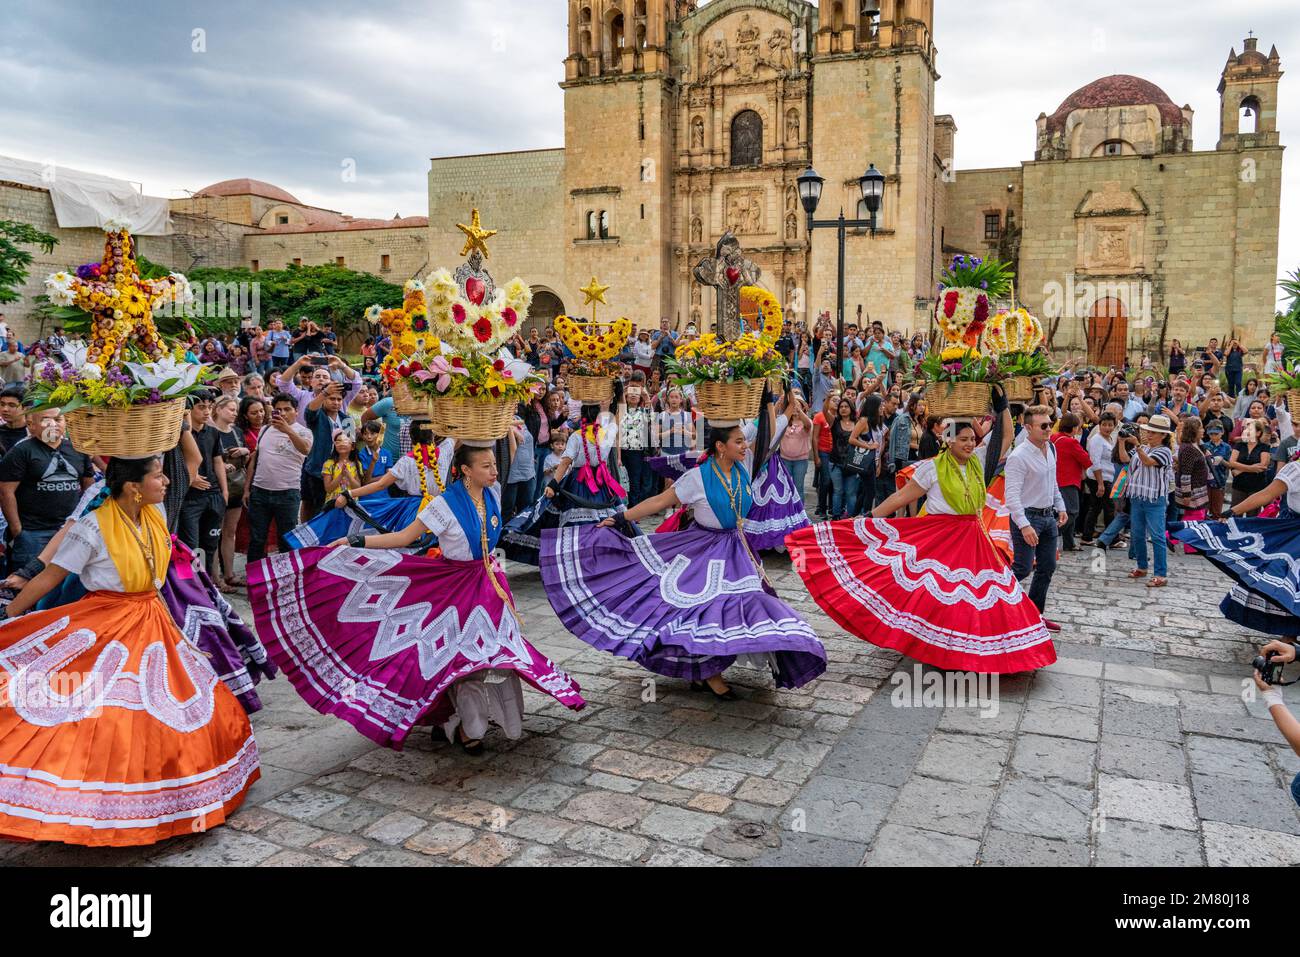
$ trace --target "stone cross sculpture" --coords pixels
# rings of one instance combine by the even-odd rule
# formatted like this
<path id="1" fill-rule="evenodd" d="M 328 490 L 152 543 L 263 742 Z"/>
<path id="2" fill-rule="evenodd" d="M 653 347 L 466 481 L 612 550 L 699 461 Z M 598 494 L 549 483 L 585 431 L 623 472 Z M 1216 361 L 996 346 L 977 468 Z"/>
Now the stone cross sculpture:
<path id="1" fill-rule="evenodd" d="M 714 256 L 701 260 L 692 273 L 701 284 L 715 288 L 716 304 L 715 332 L 723 341 L 733 341 L 743 334 L 743 324 L 740 314 L 740 290 L 743 285 L 757 285 L 761 270 L 758 265 L 744 257 L 739 241 L 729 230 L 718 240 Z"/>

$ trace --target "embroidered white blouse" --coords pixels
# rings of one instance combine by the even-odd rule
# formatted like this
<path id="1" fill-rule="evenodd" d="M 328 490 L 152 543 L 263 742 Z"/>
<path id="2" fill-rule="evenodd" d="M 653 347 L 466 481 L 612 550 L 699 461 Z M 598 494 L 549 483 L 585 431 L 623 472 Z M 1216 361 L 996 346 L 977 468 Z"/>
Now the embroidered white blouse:
<path id="1" fill-rule="evenodd" d="M 450 560 L 461 561 L 474 560 L 469 541 L 459 521 L 455 516 L 445 498 L 437 496 L 416 517 L 430 532 L 438 536 L 438 545 L 444 557 Z M 491 495 L 500 512 L 500 498 L 495 488 L 485 489 L 485 495 Z"/>
<path id="2" fill-rule="evenodd" d="M 397 477 L 395 484 L 404 494 L 415 496 L 421 495 L 418 465 L 410 455 L 404 455 L 388 470 Z M 452 463 L 455 451 L 455 442 L 451 439 L 446 439 L 438 445 L 439 470 L 444 486 L 449 482 Z M 437 495 L 437 483 L 429 481 L 429 494 Z"/>
<path id="3" fill-rule="evenodd" d="M 583 445 L 587 444 L 589 454 L 591 443 L 586 442 L 582 435 L 580 430 L 576 430 L 569 435 L 562 457 L 570 459 L 571 468 L 580 468 L 588 462 L 584 456 Z M 616 422 L 611 421 L 607 423 L 602 423 L 599 443 L 600 451 L 600 461 L 590 462 L 593 468 L 598 467 L 601 461 L 607 461 L 618 435 L 618 426 Z"/>
<path id="4" fill-rule="evenodd" d="M 89 591 L 106 591 L 124 593 L 125 589 L 119 574 L 100 531 L 97 512 L 93 511 L 69 523 L 65 528 L 64 537 L 51 562 L 73 574 L 79 575 L 83 586 Z M 161 566 L 156 570 L 160 580 L 165 577 L 170 554 L 158 556 Z M 155 505 L 163 517 L 166 523 L 166 514 L 162 505 Z"/>
<path id="5" fill-rule="evenodd" d="M 687 473 L 675 482 L 672 489 L 682 504 L 693 508 L 695 521 L 703 527 L 717 530 L 723 527 L 709 503 L 704 487 L 701 469 L 710 466 L 707 461 L 701 466 L 690 469 Z"/>
<path id="6" fill-rule="evenodd" d="M 937 477 L 937 467 L 933 458 L 920 461 L 912 474 L 911 480 L 926 490 L 925 510 L 928 515 L 952 515 L 959 514 L 945 498 Z M 978 461 L 981 471 L 984 466 L 988 446 L 982 446 L 975 449 L 974 456 Z"/>
<path id="7" fill-rule="evenodd" d="M 1277 474 L 1277 479 L 1283 482 L 1287 487 L 1286 500 L 1289 509 L 1296 515 L 1300 515 L 1300 459 L 1285 465 Z"/>

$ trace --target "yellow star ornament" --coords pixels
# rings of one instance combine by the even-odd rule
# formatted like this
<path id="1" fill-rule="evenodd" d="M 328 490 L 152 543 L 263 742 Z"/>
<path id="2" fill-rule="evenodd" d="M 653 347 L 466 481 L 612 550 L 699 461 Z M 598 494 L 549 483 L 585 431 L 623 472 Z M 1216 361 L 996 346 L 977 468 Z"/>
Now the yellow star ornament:
<path id="1" fill-rule="evenodd" d="M 479 210 L 475 207 L 472 211 L 471 223 L 467 225 L 458 223 L 457 228 L 467 235 L 466 242 L 461 254 L 462 257 L 467 256 L 475 249 L 481 252 L 484 259 L 490 258 L 486 240 L 497 234 L 498 230 L 486 230 L 481 227 Z"/>
<path id="2" fill-rule="evenodd" d="M 596 303 L 608 304 L 605 298 L 605 293 L 610 287 L 610 285 L 600 285 L 597 278 L 593 276 L 589 284 L 585 287 L 580 287 L 579 291 L 583 293 L 585 297 L 584 305 Z"/>

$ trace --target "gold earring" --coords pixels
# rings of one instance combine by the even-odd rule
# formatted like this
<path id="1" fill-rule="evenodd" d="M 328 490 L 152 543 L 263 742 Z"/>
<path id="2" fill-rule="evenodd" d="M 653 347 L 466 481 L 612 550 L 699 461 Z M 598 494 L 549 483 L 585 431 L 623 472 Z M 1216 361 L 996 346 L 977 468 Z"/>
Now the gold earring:
<path id="1" fill-rule="evenodd" d="M 142 494 L 138 491 L 134 493 L 134 502 L 138 504 L 142 501 Z"/>

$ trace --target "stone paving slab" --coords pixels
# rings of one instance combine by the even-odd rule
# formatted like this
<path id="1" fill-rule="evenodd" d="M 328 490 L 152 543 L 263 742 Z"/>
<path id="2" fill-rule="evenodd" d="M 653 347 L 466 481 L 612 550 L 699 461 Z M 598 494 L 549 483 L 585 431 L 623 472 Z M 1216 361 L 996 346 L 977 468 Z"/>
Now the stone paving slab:
<path id="1" fill-rule="evenodd" d="M 774 689 L 767 675 L 739 667 L 728 673 L 744 699 L 730 704 L 594 651 L 564 632 L 552 614 L 535 569 L 510 570 L 530 639 L 578 679 L 590 706 L 576 715 L 529 690 L 525 736 L 515 743 L 491 732 L 484 756 L 471 758 L 425 730 L 412 735 L 402 753 L 375 747 L 341 722 L 311 712 L 283 679 L 259 687 L 266 708 L 252 719 L 263 757 L 262 777 L 229 825 L 150 848 L 100 849 L 42 845 L 0 847 L 0 863 L 167 866 L 830 866 L 1107 866 L 1300 865 L 1300 820 L 1288 789 L 1300 763 L 1257 702 L 1242 699 L 1257 636 L 1223 620 L 1217 610 L 1225 580 L 1196 556 L 1170 556 L 1171 587 L 1153 592 L 1121 580 L 1129 565 L 1112 554 L 1102 585 L 1084 553 L 1065 555 L 1053 583 L 1048 614 L 1063 623 L 1056 665 L 1028 675 L 1001 676 L 991 700 L 950 700 L 919 707 L 905 691 L 933 671 L 845 634 L 815 607 L 783 555 L 765 559 L 775 586 L 824 637 L 830 662 L 824 675 L 800 689 Z M 241 595 L 235 606 L 251 621 Z"/>

